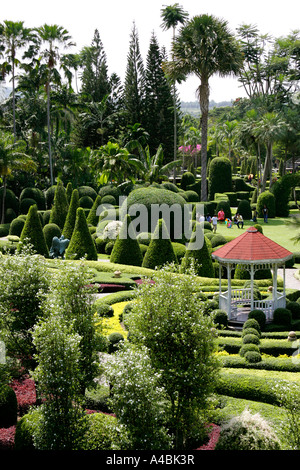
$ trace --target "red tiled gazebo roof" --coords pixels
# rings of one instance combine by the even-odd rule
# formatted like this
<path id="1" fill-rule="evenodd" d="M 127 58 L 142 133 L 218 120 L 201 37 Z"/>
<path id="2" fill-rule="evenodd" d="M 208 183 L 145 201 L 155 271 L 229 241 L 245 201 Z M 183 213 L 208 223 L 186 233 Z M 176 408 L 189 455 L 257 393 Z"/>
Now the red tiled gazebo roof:
<path id="1" fill-rule="evenodd" d="M 273 262 L 278 263 L 283 262 L 289 259 L 294 255 L 291 252 L 265 236 L 254 227 L 250 227 L 238 237 L 224 245 L 215 251 L 212 255 L 215 259 L 226 262 L 233 262 L 253 264 L 258 263 L 268 263 Z"/>

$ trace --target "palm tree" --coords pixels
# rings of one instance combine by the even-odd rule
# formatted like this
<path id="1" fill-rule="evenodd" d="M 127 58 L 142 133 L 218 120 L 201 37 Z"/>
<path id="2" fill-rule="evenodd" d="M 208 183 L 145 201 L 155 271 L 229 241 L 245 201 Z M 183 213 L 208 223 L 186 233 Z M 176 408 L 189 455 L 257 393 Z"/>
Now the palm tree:
<path id="1" fill-rule="evenodd" d="M 279 139 L 284 132 L 286 128 L 286 123 L 277 113 L 273 112 L 269 112 L 264 114 L 254 130 L 254 134 L 258 139 L 261 143 L 265 144 L 266 148 L 266 156 L 264 166 L 263 176 L 262 181 L 262 191 L 265 191 L 267 179 L 270 175 L 270 188 L 272 184 L 272 173 L 273 151 L 273 145 L 275 141 Z"/>
<path id="2" fill-rule="evenodd" d="M 202 15 L 194 17 L 184 25 L 173 43 L 173 60 L 166 65 L 166 70 L 171 76 L 180 80 L 186 79 L 188 75 L 194 74 L 200 79 L 200 84 L 197 91 L 199 98 L 201 114 L 201 177 L 202 181 L 201 197 L 202 201 L 207 201 L 207 183 L 206 179 L 207 153 L 208 116 L 209 106 L 209 80 L 213 75 L 218 74 L 222 77 L 238 73 L 242 63 L 242 57 L 239 44 L 229 30 L 226 21 L 218 19 L 211 15 Z"/>
<path id="3" fill-rule="evenodd" d="M 162 26 L 163 30 L 168 30 L 173 27 L 173 41 L 175 41 L 175 37 L 176 27 L 179 23 L 184 24 L 184 23 L 188 17 L 188 15 L 178 3 L 169 6 L 165 6 L 161 11 L 161 16 L 163 20 Z M 173 96 L 174 118 L 174 162 L 177 157 L 177 118 L 176 101 L 176 97 L 175 80 L 173 80 Z M 174 171 L 174 181 L 175 179 L 175 169 Z"/>
<path id="4" fill-rule="evenodd" d="M 51 185 L 54 185 L 52 160 L 51 147 L 51 135 L 50 112 L 50 91 L 54 73 L 57 80 L 58 76 L 58 72 L 54 70 L 60 56 L 59 49 L 62 46 L 66 48 L 76 45 L 71 41 L 71 37 L 66 29 L 57 25 L 50 25 L 44 24 L 44 25 L 36 29 L 38 34 L 41 48 L 44 43 L 45 47 L 41 52 L 41 57 L 45 60 L 47 73 L 46 81 L 47 103 L 47 115 L 48 137 L 50 172 Z"/>
<path id="5" fill-rule="evenodd" d="M 33 40 L 32 30 L 24 27 L 24 22 L 22 21 L 16 22 L 5 20 L 1 28 L 0 42 L 3 55 L 6 57 L 6 61 L 2 65 L 2 70 L 4 73 L 11 72 L 12 76 L 12 94 L 13 116 L 13 134 L 16 141 L 16 129 L 15 106 L 16 106 L 15 99 L 15 80 L 16 76 L 15 69 L 19 62 L 17 58 L 17 51 L 25 46 L 32 38 Z"/>
<path id="6" fill-rule="evenodd" d="M 24 141 L 15 141 L 13 134 L 6 134 L 2 133 L 0 136 L 0 175 L 3 180 L 3 188 L 1 216 L 1 224 L 4 223 L 5 215 L 5 202 L 7 186 L 7 177 L 15 170 L 23 170 L 27 171 L 36 169 L 36 165 L 31 158 L 23 151 L 26 145 Z"/>

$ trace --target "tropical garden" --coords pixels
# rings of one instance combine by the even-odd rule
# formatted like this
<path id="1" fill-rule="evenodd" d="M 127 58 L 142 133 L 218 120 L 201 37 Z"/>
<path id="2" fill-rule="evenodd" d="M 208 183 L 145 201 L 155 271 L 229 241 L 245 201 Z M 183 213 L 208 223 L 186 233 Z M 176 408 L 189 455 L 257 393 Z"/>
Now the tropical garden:
<path id="1" fill-rule="evenodd" d="M 227 272 L 219 280 L 219 266 L 212 256 L 214 251 L 243 233 L 235 225 L 219 224 L 215 234 L 208 219 L 222 208 L 228 221 L 237 213 L 243 216 L 245 229 L 252 226 L 294 253 L 284 268 L 300 270 L 299 228 L 300 174 L 297 169 L 300 146 L 299 31 L 292 31 L 285 37 L 271 38 L 250 25 L 241 25 L 234 35 L 225 20 L 209 15 L 190 17 L 177 3 L 161 9 L 162 28 L 174 30 L 171 51 L 161 48 L 153 32 L 145 62 L 141 56 L 137 24 L 133 24 L 129 40 L 125 81 L 108 72 L 108 60 L 98 29 L 94 33 L 91 44 L 74 54 L 66 51 L 76 45 L 67 30 L 57 24 L 26 28 L 23 22 L 4 21 L 0 26 L 1 81 L 11 85 L 0 105 L 0 448 L 15 450 L 137 451 L 152 450 L 192 452 L 202 450 L 300 450 L 300 390 L 299 383 L 300 289 L 286 288 L 286 308 L 275 309 L 272 322 L 267 322 L 263 311 L 253 310 L 238 328 L 230 323 L 227 312 L 219 308 L 219 287 L 227 289 Z M 221 77 L 235 75 L 248 96 L 236 99 L 230 106 L 209 108 L 210 77 L 217 74 Z M 176 86 L 192 74 L 198 77 L 199 116 L 183 114 Z M 255 297 L 269 299 L 273 273 L 262 269 L 255 278 Z M 178 221 L 163 210 L 174 206 L 189 210 L 189 230 L 178 235 Z M 232 276 L 232 286 L 245 287 L 250 279 L 238 266 Z M 191 248 L 199 229 L 204 241 L 198 249 Z M 54 240 L 58 240 L 64 250 L 54 255 Z M 147 217 L 139 219 L 136 208 L 145 209 Z M 268 221 L 263 220 L 263 206 L 268 207 Z M 278 275 L 277 288 L 283 290 L 283 279 Z M 200 207 L 206 220 L 198 222 Z"/>

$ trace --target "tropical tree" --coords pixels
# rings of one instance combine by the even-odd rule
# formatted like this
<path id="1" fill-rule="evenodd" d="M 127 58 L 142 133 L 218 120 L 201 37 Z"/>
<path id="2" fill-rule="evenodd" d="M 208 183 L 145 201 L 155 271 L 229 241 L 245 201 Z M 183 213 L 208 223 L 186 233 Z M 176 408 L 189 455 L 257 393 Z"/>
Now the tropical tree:
<path id="1" fill-rule="evenodd" d="M 13 134 L 6 134 L 2 133 L 0 136 L 0 175 L 3 181 L 3 189 L 1 214 L 1 223 L 4 223 L 5 217 L 5 201 L 7 186 L 7 177 L 15 170 L 23 170 L 27 171 L 36 169 L 36 166 L 31 157 L 24 152 L 24 149 L 26 145 L 24 141 L 15 141 Z"/>
<path id="2" fill-rule="evenodd" d="M 180 23 L 180 24 L 184 24 L 184 23 L 188 17 L 188 15 L 178 3 L 164 7 L 161 11 L 161 16 L 163 20 L 162 27 L 165 30 L 173 29 L 173 41 L 175 41 L 176 26 Z M 175 80 L 173 80 L 173 99 L 174 121 L 174 160 L 178 159 L 177 158 L 177 121 L 176 98 L 176 91 Z M 175 171 L 174 173 L 174 180 L 175 178 Z"/>
<path id="3" fill-rule="evenodd" d="M 201 176 L 202 180 L 201 191 L 201 200 L 207 201 L 207 183 L 206 179 L 207 159 L 207 144 L 208 122 L 209 100 L 209 80 L 213 75 L 218 74 L 222 77 L 234 74 L 238 74 L 241 66 L 242 57 L 238 42 L 228 28 L 227 22 L 210 15 L 206 15 L 195 16 L 184 25 L 179 32 L 173 43 L 172 51 L 174 59 L 166 64 L 166 71 L 173 77 L 181 80 L 194 73 L 200 80 L 198 91 L 201 114 Z"/>
<path id="4" fill-rule="evenodd" d="M 68 48 L 74 45 L 67 30 L 60 26 L 56 25 L 50 25 L 44 24 L 44 25 L 36 29 L 38 35 L 40 51 L 42 59 L 45 61 L 46 76 L 45 80 L 47 96 L 47 116 L 48 138 L 49 163 L 50 165 L 50 175 L 51 185 L 54 185 L 51 145 L 51 132 L 50 109 L 50 97 L 51 83 L 55 78 L 55 81 L 59 81 L 59 74 L 55 67 L 57 64 L 60 57 L 60 47 Z"/>
<path id="5" fill-rule="evenodd" d="M 16 106 L 15 93 L 15 88 L 16 68 L 20 63 L 17 54 L 18 50 L 24 48 L 33 38 L 32 29 L 24 27 L 24 22 L 20 21 L 16 22 L 5 20 L 1 28 L 0 35 L 0 49 L 6 59 L 2 64 L 2 73 L 10 72 L 12 76 L 12 93 L 13 115 L 13 133 L 16 140 L 15 104 Z"/>

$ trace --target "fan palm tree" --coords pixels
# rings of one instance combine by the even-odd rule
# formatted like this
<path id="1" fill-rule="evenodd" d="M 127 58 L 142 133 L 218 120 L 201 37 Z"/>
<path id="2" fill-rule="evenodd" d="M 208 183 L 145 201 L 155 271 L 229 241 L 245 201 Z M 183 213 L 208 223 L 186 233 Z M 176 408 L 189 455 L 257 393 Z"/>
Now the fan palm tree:
<path id="1" fill-rule="evenodd" d="M 188 15 L 178 3 L 169 6 L 165 6 L 161 11 L 161 16 L 163 20 L 162 26 L 163 30 L 168 30 L 173 27 L 173 41 L 175 41 L 176 26 L 180 23 L 180 24 L 184 24 L 184 23 L 188 17 Z M 173 96 L 174 118 L 174 161 L 177 157 L 177 120 L 176 101 L 176 97 L 175 80 L 173 80 Z M 174 181 L 175 179 L 175 171 L 174 173 Z"/>
<path id="2" fill-rule="evenodd" d="M 222 77 L 238 73 L 242 63 L 242 57 L 239 44 L 235 38 L 228 29 L 227 22 L 210 15 L 202 15 L 194 17 L 190 20 L 182 27 L 173 44 L 173 60 L 167 63 L 165 67 L 170 76 L 176 78 L 180 81 L 186 78 L 191 74 L 195 74 L 200 80 L 200 84 L 197 91 L 199 98 L 201 114 L 201 177 L 202 181 L 201 198 L 203 201 L 207 201 L 207 183 L 206 179 L 207 153 L 208 116 L 209 106 L 209 80 L 213 75 L 218 74 Z"/>
<path id="3" fill-rule="evenodd" d="M 1 28 L 0 41 L 2 53 L 6 60 L 2 65 L 2 72 L 4 73 L 11 72 L 12 78 L 12 95 L 13 117 L 13 134 L 16 141 L 16 127 L 15 108 L 16 104 L 15 99 L 15 83 L 16 73 L 15 71 L 16 67 L 19 63 L 17 56 L 17 51 L 25 46 L 33 39 L 32 29 L 24 27 L 24 22 L 20 21 L 16 22 L 5 20 Z"/>
<path id="4" fill-rule="evenodd" d="M 27 171 L 36 169 L 36 166 L 31 157 L 24 152 L 26 145 L 24 141 L 15 141 L 13 134 L 6 134 L 2 133 L 0 136 L 0 175 L 3 181 L 3 188 L 1 216 L 1 223 L 4 223 L 5 213 L 5 202 L 7 186 L 7 177 L 15 170 L 23 170 Z"/>
<path id="5" fill-rule="evenodd" d="M 64 47 L 67 48 L 76 45 L 71 41 L 71 37 L 66 29 L 57 25 L 50 25 L 44 24 L 44 25 L 36 29 L 39 39 L 42 60 L 44 59 L 46 66 L 46 81 L 47 103 L 47 115 L 48 137 L 49 158 L 50 170 L 50 175 L 51 185 L 54 185 L 53 173 L 53 169 L 51 149 L 51 140 L 50 107 L 50 96 L 51 82 L 53 79 L 53 75 L 58 81 L 59 75 L 55 68 L 60 56 L 60 47 Z M 41 49 L 43 44 L 45 44 L 45 48 Z"/>

